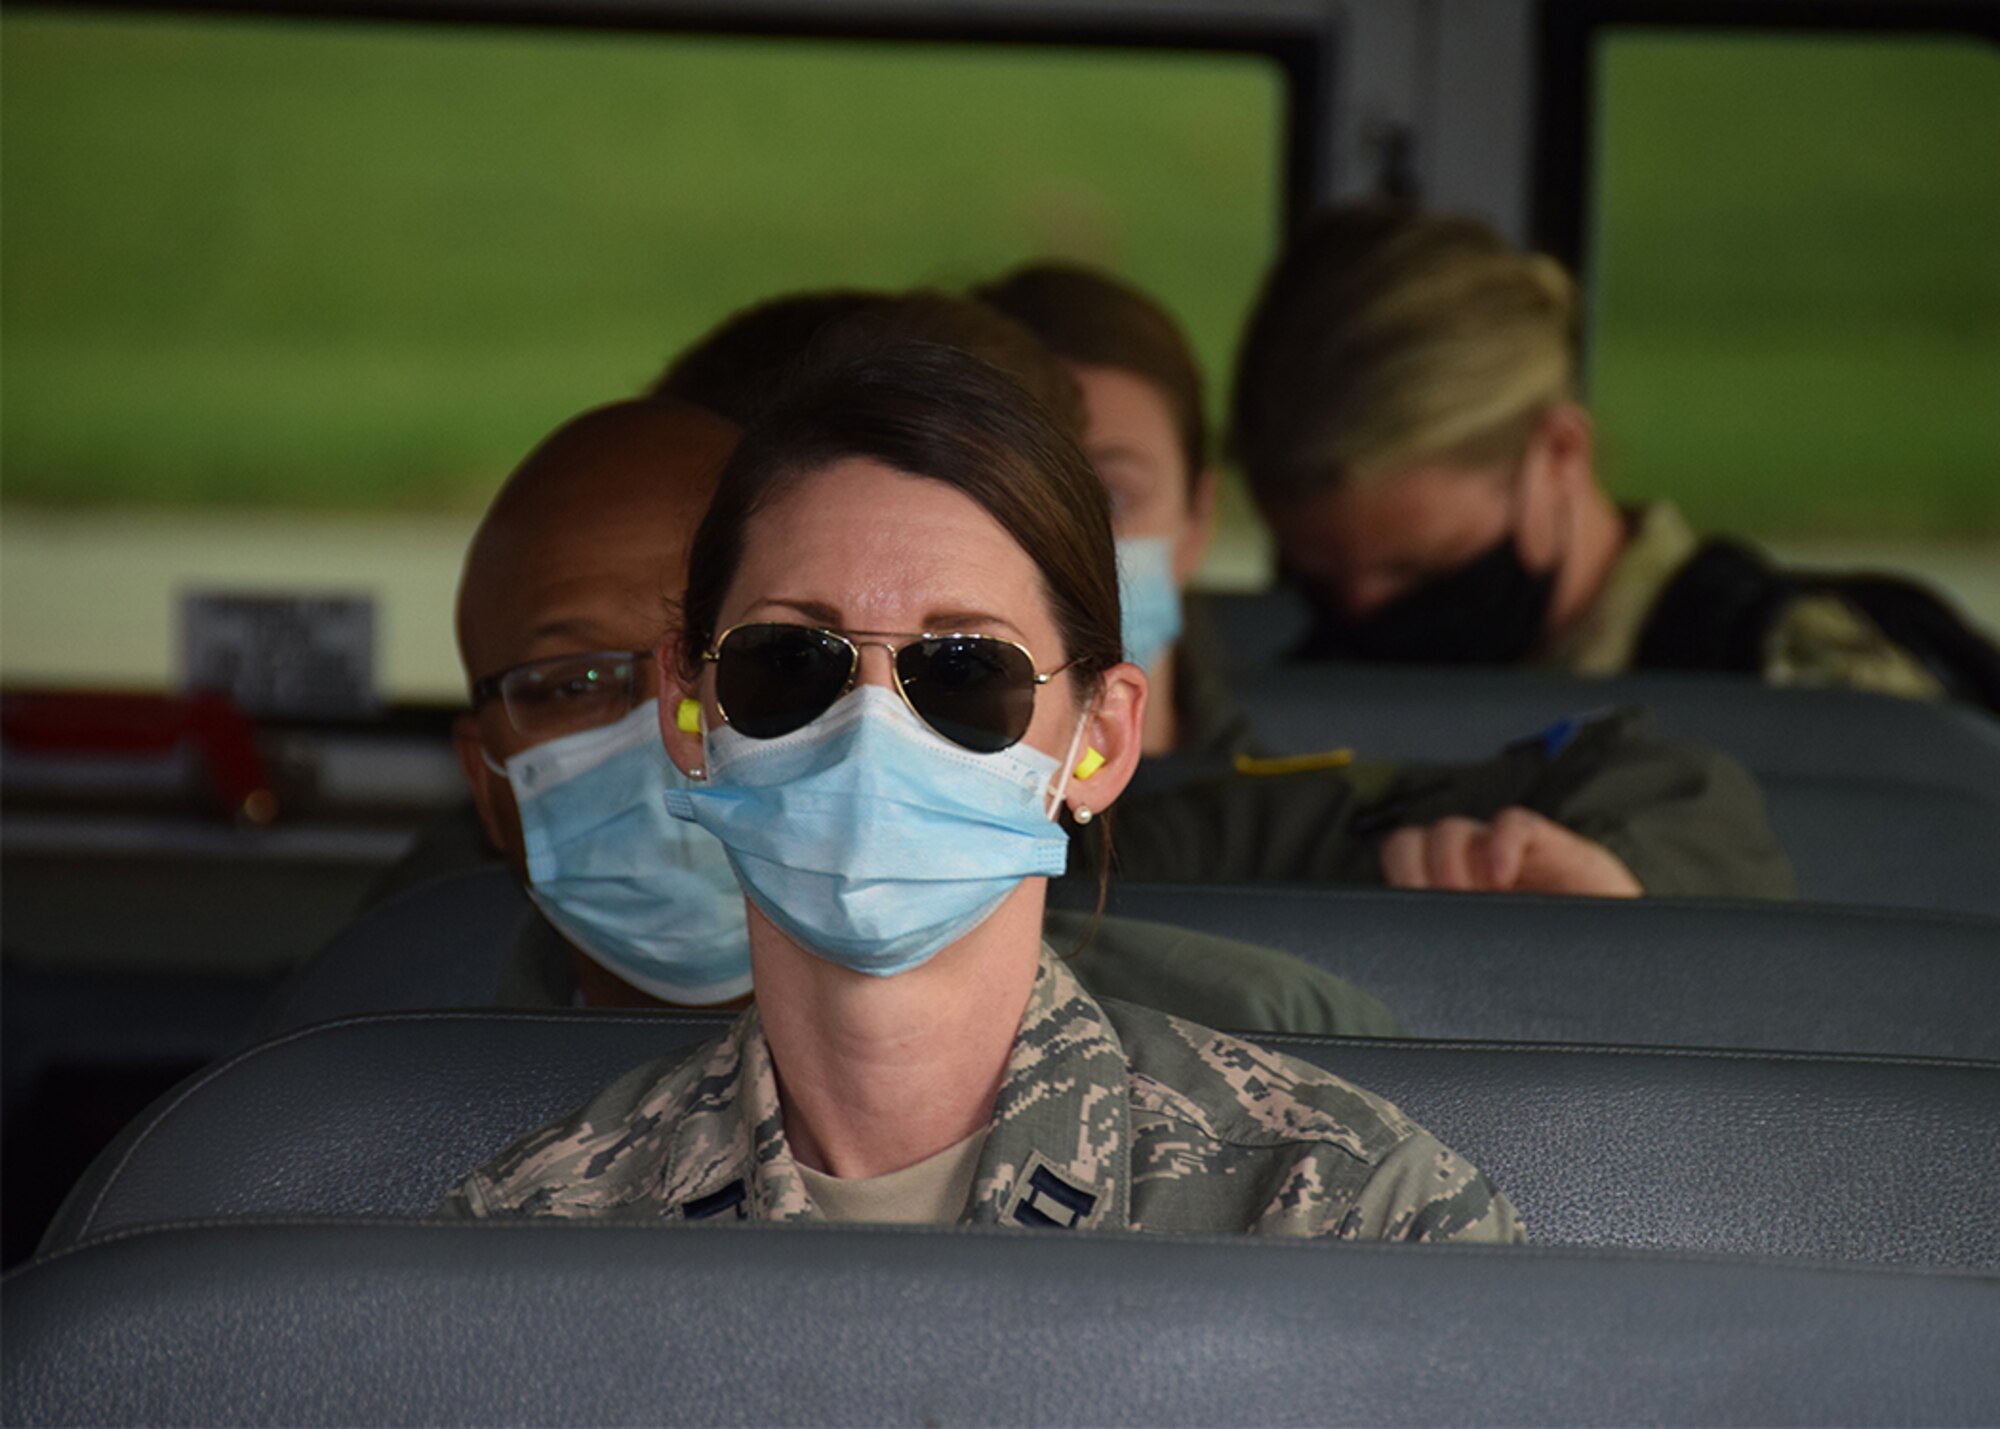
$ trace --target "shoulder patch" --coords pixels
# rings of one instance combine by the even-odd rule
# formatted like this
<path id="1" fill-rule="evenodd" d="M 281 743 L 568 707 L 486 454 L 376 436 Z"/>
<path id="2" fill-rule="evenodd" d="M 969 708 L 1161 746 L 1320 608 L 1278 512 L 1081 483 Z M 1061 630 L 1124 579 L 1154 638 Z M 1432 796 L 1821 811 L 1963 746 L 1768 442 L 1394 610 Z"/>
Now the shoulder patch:
<path id="1" fill-rule="evenodd" d="M 1231 764 L 1236 774 L 1249 777 L 1271 777 L 1316 772 L 1331 769 L 1344 768 L 1354 763 L 1356 754 L 1352 748 L 1342 747 L 1321 752 L 1279 757 L 1260 757 L 1238 753 Z"/>
<path id="2" fill-rule="evenodd" d="M 736 1178 L 717 1191 L 686 1202 L 681 1209 L 682 1218 L 691 1221 L 709 1219 L 724 1215 L 733 1210 L 735 1220 L 747 1219 L 747 1187 L 743 1178 Z"/>
<path id="3" fill-rule="evenodd" d="M 1059 1174 L 1050 1162 L 1038 1152 L 1031 1156 L 1026 1168 L 1018 1179 L 1002 1213 L 1002 1222 L 1037 1228 L 1078 1229 L 1088 1228 L 1094 1223 L 1101 1196 L 1095 1191 L 1075 1184 Z"/>

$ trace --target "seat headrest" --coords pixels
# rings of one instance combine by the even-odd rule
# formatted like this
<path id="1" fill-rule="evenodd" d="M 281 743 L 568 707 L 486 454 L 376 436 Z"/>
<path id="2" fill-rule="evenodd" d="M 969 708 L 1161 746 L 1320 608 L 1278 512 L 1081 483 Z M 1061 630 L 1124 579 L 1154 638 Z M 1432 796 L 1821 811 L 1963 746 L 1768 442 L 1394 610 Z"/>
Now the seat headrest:
<path id="1" fill-rule="evenodd" d="M 1989 1422 L 2000 1416 L 2000 1286 L 1992 1277 L 1626 1253 L 1007 1231 L 963 1232 L 847 1227 L 338 1225 L 183 1228 L 131 1234 L 26 1268 L 7 1283 L 1 1412 L 7 1423 L 238 1424 L 462 1423 L 1233 1423 L 1682 1422 L 1703 1424 Z"/>
<path id="2" fill-rule="evenodd" d="M 1488 1173 L 1524 1214 L 1533 1237 L 1545 1243 L 1685 1248 L 1943 1265 L 2000 1266 L 2000 1141 L 1991 1134 L 2000 1110 L 2000 1067 L 1990 1063 L 1657 1052 L 1499 1044 L 1442 1044 L 1266 1036 L 1263 1043 L 1299 1055 L 1389 1099 Z M 634 1065 L 682 1053 L 726 1024 L 719 1016 L 440 1013 L 374 1016 L 307 1030 L 263 1045 L 195 1079 L 107 1150 L 71 1194 L 44 1244 L 51 1247 L 120 1227 L 219 1215 L 425 1214 L 454 1184 L 513 1140 L 571 1110 Z"/>

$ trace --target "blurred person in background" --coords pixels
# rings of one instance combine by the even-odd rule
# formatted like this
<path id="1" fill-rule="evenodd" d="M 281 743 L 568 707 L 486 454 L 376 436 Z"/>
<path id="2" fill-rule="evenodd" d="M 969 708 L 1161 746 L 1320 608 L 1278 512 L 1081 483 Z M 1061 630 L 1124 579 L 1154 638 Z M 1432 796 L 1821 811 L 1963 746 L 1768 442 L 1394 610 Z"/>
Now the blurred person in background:
<path id="1" fill-rule="evenodd" d="M 1736 672 L 1784 685 L 1850 687 L 1924 699 L 1951 695 L 2000 709 L 2000 650 L 1935 595 L 1907 579 L 1787 571 L 1741 541 L 1699 537 L 1668 500 L 1620 508 L 1599 484 L 1590 415 L 1578 402 L 1578 313 L 1574 281 L 1552 258 L 1518 251 L 1476 218 L 1430 215 L 1400 204 L 1374 203 L 1331 209 L 1295 236 L 1269 276 L 1247 326 L 1236 373 L 1232 441 L 1254 497 L 1273 532 L 1284 571 L 1311 599 L 1317 620 L 1302 657 L 1449 664 L 1534 664 L 1586 675 L 1652 668 Z"/>
<path id="2" fill-rule="evenodd" d="M 1119 553 L 1129 655 L 1144 664 L 1154 685 L 1145 732 L 1145 753 L 1218 763 L 1228 773 L 1166 791 L 1142 782 L 1126 797 L 1119 869 L 1131 879 L 1317 882 L 1467 890 L 1782 897 L 1793 889 L 1789 866 L 1768 825 L 1760 793 L 1749 775 L 1715 750 L 1652 738 L 1637 710 L 1569 721 L 1477 763 L 1424 767 L 1354 761 L 1344 753 L 1269 760 L 1227 686 L 1199 605 L 1182 597 L 1213 532 L 1218 475 L 1209 460 L 1201 370 L 1178 323 L 1157 300 L 1111 275 L 1077 265 L 1048 262 L 1021 267 L 976 292 L 1033 331 L 1074 376 L 1083 397 L 1086 451 L 1107 490 Z"/>
<path id="3" fill-rule="evenodd" d="M 1023 324 L 1065 365 L 1083 397 L 1085 451 L 1106 488 L 1115 531 L 1131 655 L 1146 667 L 1155 692 L 1147 714 L 1146 753 L 1191 752 L 1229 756 L 1249 751 L 1254 743 L 1249 724 L 1224 687 L 1211 647 L 1214 635 L 1182 593 L 1201 563 L 1214 533 L 1219 477 L 1210 461 L 1203 381 L 1198 362 L 1176 320 L 1154 299 L 1106 273 L 1076 265 L 1049 262 L 1027 265 L 975 290 L 975 296 Z"/>
<path id="4" fill-rule="evenodd" d="M 454 622 L 472 705 L 454 724 L 454 745 L 477 813 L 483 859 L 497 853 L 520 880 L 543 918 L 524 925 L 504 964 L 495 999 L 505 1005 L 717 1005 L 748 994 L 749 978 L 735 884 L 719 851 L 648 814 L 628 786 L 648 778 L 664 788 L 675 778 L 650 717 L 660 684 L 652 650 L 713 483 L 739 435 L 729 422 L 687 403 L 631 400 L 596 409 L 567 422 L 528 455 L 495 496 L 467 549 Z"/>
<path id="5" fill-rule="evenodd" d="M 859 289 L 828 289 L 780 295 L 732 313 L 676 356 L 647 389 L 647 395 L 673 398 L 701 406 L 747 429 L 765 406 L 782 394 L 788 372 L 800 360 L 825 358 L 831 345 L 847 350 L 901 340 L 932 342 L 970 353 L 1006 374 L 1068 431 L 1080 435 L 1085 418 L 1082 394 L 1068 372 L 1050 358 L 1038 335 L 1010 315 L 976 299 L 929 289 L 895 292 Z"/>

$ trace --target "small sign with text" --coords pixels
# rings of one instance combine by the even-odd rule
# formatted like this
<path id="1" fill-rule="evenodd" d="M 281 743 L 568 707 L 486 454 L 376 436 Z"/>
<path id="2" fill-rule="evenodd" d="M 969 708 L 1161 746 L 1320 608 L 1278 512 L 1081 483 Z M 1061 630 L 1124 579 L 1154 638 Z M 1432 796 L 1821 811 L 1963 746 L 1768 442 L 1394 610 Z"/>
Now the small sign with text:
<path id="1" fill-rule="evenodd" d="M 182 623 L 185 688 L 227 692 L 241 709 L 253 715 L 347 717 L 372 713 L 379 705 L 375 681 L 375 606 L 371 596 L 346 594 L 299 595 L 189 591 L 182 598 Z"/>

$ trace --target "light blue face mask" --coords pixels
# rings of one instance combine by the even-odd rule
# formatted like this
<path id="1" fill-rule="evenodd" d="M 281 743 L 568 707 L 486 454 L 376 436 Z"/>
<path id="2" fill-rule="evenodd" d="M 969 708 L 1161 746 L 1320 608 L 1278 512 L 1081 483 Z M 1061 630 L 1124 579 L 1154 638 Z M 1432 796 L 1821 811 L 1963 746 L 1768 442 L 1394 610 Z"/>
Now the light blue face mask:
<path id="1" fill-rule="evenodd" d="M 751 981 L 745 906 L 725 849 L 701 828 L 668 816 L 665 793 L 687 783 L 664 751 L 656 700 L 644 703 L 617 723 L 550 740 L 511 757 L 504 766 L 519 809 L 528 863 L 530 898 L 565 938 L 616 976 L 656 997 L 706 1006 L 749 992 Z"/>
<path id="2" fill-rule="evenodd" d="M 1060 763 L 1022 743 L 990 755 L 956 747 L 923 725 L 890 689 L 870 684 L 857 687 L 811 724 L 777 739 L 757 740 L 725 727 L 706 736 L 707 785 L 671 790 L 666 806 L 677 817 L 697 822 L 722 842 L 749 897 L 774 924 L 806 949 L 855 971 L 885 977 L 916 967 L 982 923 L 1026 876 L 1061 874 L 1068 858 L 1068 836 L 1052 819 L 1070 761 Z"/>
<path id="3" fill-rule="evenodd" d="M 1174 542 L 1168 537 L 1127 537 L 1115 542 L 1120 586 L 1123 638 L 1126 658 L 1150 670 L 1179 637 L 1183 627 L 1181 595 L 1173 575 Z"/>

